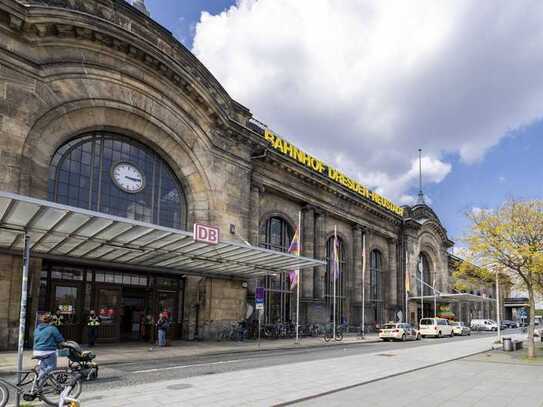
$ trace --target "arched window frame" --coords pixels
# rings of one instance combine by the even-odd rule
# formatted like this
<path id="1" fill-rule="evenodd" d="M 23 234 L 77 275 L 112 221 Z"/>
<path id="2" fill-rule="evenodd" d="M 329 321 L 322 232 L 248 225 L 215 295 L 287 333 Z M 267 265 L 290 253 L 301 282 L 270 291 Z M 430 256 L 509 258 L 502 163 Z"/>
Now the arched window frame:
<path id="1" fill-rule="evenodd" d="M 285 322 L 289 321 L 291 316 L 290 301 L 291 294 L 289 277 L 287 273 L 280 273 L 266 276 L 263 283 L 265 288 L 265 323 Z M 288 220 L 279 215 L 272 215 L 266 219 L 263 227 L 264 239 L 260 246 L 270 250 L 284 252 L 288 252 L 292 240 L 294 236 L 294 229 Z"/>
<path id="2" fill-rule="evenodd" d="M 187 201 L 181 184 L 165 160 L 157 153 L 145 145 L 126 136 L 108 132 L 93 132 L 76 137 L 63 145 L 55 152 L 49 168 L 48 194 L 49 200 L 69 205 L 178 229 L 187 229 Z M 133 161 L 146 177 L 146 190 L 132 194 L 112 188 L 111 172 L 106 170 L 106 166 L 126 161 Z M 120 204 L 116 207 L 110 203 L 114 199 L 111 194 L 115 194 L 116 203 L 125 200 L 133 206 L 122 208 Z M 170 194 L 160 195 L 166 185 L 170 192 L 175 191 L 173 203 Z"/>
<path id="3" fill-rule="evenodd" d="M 381 302 L 383 299 L 383 257 L 382 253 L 377 249 L 373 249 L 370 254 L 370 301 L 374 301 Z"/>
<path id="4" fill-rule="evenodd" d="M 344 316 L 345 285 L 348 260 L 346 254 L 345 244 L 342 238 L 337 236 L 338 244 L 339 270 L 339 275 L 335 283 L 336 287 L 336 321 L 338 325 Z M 325 295 L 326 301 L 331 307 L 333 303 L 334 289 L 334 281 L 333 276 L 334 258 L 333 254 L 334 236 L 330 236 L 326 242 L 325 259 L 326 263 L 325 284 Z M 332 320 L 332 307 L 330 310 L 330 320 Z"/>
<path id="5" fill-rule="evenodd" d="M 431 287 L 433 283 L 432 278 L 432 272 L 427 254 L 421 252 L 417 260 L 417 269 L 416 273 L 417 277 L 416 284 L 416 289 L 417 295 L 421 295 L 430 296 L 434 295 Z M 422 275 L 419 267 L 422 262 Z M 425 284 L 422 285 L 421 278 L 422 280 Z M 421 292 L 421 286 L 423 287 Z"/>

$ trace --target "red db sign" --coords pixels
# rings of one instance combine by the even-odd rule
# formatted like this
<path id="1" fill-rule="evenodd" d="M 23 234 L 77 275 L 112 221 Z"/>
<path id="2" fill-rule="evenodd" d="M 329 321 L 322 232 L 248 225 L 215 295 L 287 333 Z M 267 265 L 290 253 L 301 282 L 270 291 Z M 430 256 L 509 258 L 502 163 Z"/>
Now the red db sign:
<path id="1" fill-rule="evenodd" d="M 211 244 L 219 244 L 219 228 L 211 226 L 200 224 L 194 224 L 194 230 L 193 234 L 194 236 L 194 240 Z"/>

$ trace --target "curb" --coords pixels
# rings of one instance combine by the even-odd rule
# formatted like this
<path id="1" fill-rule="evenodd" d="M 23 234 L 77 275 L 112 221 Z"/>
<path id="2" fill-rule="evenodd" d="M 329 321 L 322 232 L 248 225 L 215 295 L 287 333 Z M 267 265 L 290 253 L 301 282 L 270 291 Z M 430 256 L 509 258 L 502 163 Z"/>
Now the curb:
<path id="1" fill-rule="evenodd" d="M 350 346 L 367 344 L 380 343 L 381 341 L 378 338 L 374 339 L 361 341 L 343 342 L 344 341 L 325 343 L 322 342 L 308 345 L 298 344 L 290 345 L 283 347 L 275 347 L 264 349 L 233 349 L 221 351 L 221 350 L 194 355 L 185 355 L 179 356 L 171 355 L 167 355 L 163 357 L 154 359 L 134 359 L 129 361 L 125 360 L 115 360 L 99 362 L 99 357 L 97 357 L 100 366 L 110 366 L 125 363 L 135 363 L 144 362 L 150 360 L 165 360 L 173 358 L 185 358 L 215 356 L 232 354 L 257 353 L 279 351 L 287 351 L 324 348 L 335 346 Z M 16 373 L 15 371 L 2 370 L 0 366 L 0 377 L 12 375 Z M 149 352 L 147 349 L 146 353 Z"/>

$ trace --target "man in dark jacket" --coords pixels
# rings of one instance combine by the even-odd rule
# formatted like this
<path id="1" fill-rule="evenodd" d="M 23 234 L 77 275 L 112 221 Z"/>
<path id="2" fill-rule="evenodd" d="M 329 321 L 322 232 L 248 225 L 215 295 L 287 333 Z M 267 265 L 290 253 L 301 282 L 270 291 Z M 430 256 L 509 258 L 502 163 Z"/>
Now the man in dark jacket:
<path id="1" fill-rule="evenodd" d="M 34 343 L 33 350 L 34 356 L 46 357 L 40 361 L 39 378 L 40 379 L 50 371 L 57 367 L 57 355 L 56 351 L 59 343 L 64 342 L 64 339 L 57 328 L 51 324 L 52 320 L 51 315 L 45 314 L 41 319 L 40 323 L 34 332 Z"/>

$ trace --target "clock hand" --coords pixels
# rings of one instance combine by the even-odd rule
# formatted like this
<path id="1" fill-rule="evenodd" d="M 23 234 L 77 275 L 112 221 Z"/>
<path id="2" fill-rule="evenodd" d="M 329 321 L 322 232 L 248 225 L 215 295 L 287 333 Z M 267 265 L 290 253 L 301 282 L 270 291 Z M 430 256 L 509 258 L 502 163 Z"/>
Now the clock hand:
<path id="1" fill-rule="evenodd" d="M 125 176 L 125 180 L 126 179 L 137 182 L 141 182 L 141 179 L 131 177 L 127 176 Z"/>

